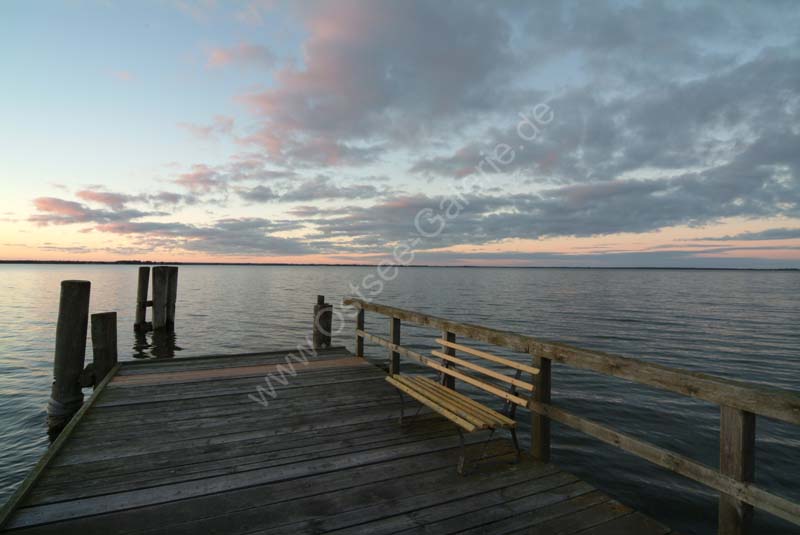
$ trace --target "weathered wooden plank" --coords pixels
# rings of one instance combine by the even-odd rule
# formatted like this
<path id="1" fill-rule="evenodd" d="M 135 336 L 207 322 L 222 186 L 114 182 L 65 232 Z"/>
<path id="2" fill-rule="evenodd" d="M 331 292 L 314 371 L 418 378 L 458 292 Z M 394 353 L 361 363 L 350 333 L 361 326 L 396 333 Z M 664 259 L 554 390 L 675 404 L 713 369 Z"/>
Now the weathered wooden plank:
<path id="1" fill-rule="evenodd" d="M 272 468 L 254 470 L 242 473 L 207 478 L 197 481 L 185 482 L 138 490 L 20 509 L 7 525 L 13 528 L 22 527 L 140 507 L 181 499 L 218 493 L 280 480 L 307 476 L 312 474 L 344 470 L 400 457 L 418 455 L 429 451 L 451 449 L 457 444 L 457 437 L 449 437 L 397 446 L 393 446 L 366 451 L 356 456 L 347 454 Z"/>
<path id="2" fill-rule="evenodd" d="M 112 381 L 112 385 L 141 385 L 186 384 L 224 378 L 257 377 L 283 370 L 287 374 L 329 368 L 362 367 L 371 366 L 363 360 L 352 357 L 342 357 L 344 358 L 305 362 L 294 360 L 289 364 L 285 363 L 255 365 L 240 367 L 232 367 L 198 370 L 177 371 L 154 374 L 115 377 Z"/>
<path id="3" fill-rule="evenodd" d="M 408 476 L 414 477 L 438 470 L 453 474 L 453 449 L 428 452 L 416 456 L 399 458 L 360 467 L 355 471 L 332 472 L 301 478 L 284 480 L 230 491 L 224 493 L 174 501 L 138 508 L 32 527 L 19 531 L 27 535 L 60 535 L 66 532 L 103 534 L 112 532 L 121 533 L 165 528 L 165 519 L 179 531 L 183 525 L 231 515 L 246 515 L 250 512 L 260 510 L 277 503 L 284 505 L 303 498 L 326 493 L 333 493 L 374 483 L 381 484 L 390 479 Z M 494 441 L 487 446 L 488 459 L 513 452 L 508 441 Z M 475 454 L 484 446 L 477 444 L 468 446 L 468 454 Z"/>
<path id="4" fill-rule="evenodd" d="M 468 484 L 453 479 L 458 475 L 450 475 L 451 484 L 440 487 L 419 487 L 411 492 L 393 493 L 394 498 L 369 507 L 355 508 L 350 505 L 340 505 L 338 511 L 333 507 L 330 515 L 300 515 L 312 517 L 300 523 L 293 523 L 253 532 L 262 535 L 275 535 L 308 532 L 312 530 L 319 532 L 335 531 L 343 535 L 347 533 L 400 533 L 413 526 L 408 532 L 420 531 L 420 525 L 425 525 L 425 533 L 448 533 L 447 521 L 456 518 L 463 518 L 472 511 L 480 510 L 483 516 L 494 508 L 520 497 L 538 495 L 541 502 L 562 500 L 560 488 L 567 486 L 573 487 L 577 482 L 583 487 L 574 476 L 554 470 L 536 470 L 532 464 L 525 469 L 519 470 L 501 469 L 471 477 Z M 470 525 L 462 521 L 461 530 Z M 336 504 L 336 497 L 329 497 Z M 343 507 L 352 509 L 342 511 Z M 386 483 L 394 485 L 394 481 Z"/>
<path id="5" fill-rule="evenodd" d="M 577 533 L 625 515 L 629 514 L 633 511 L 628 507 L 614 500 L 609 500 L 570 515 L 565 515 L 531 527 L 528 535 L 565 535 Z"/>
<path id="6" fill-rule="evenodd" d="M 376 312 L 433 329 L 449 331 L 465 337 L 521 352 L 536 355 L 577 368 L 596 372 L 660 388 L 696 398 L 800 425 L 800 393 L 773 388 L 765 388 L 757 385 L 669 367 L 654 363 L 600 352 L 579 349 L 566 344 L 540 340 L 534 337 L 470 324 L 456 322 L 421 313 L 352 298 L 344 300 L 344 304 Z"/>
<path id="7" fill-rule="evenodd" d="M 90 409 L 102 393 L 104 389 L 119 367 L 118 363 L 100 383 L 94 391 L 91 397 L 82 406 L 60 433 L 58 437 L 50 446 L 31 471 L 8 500 L 0 511 L 0 529 L 6 527 L 20 505 L 24 501 L 53 460 L 61 451 L 68 442 L 72 434 L 79 424 L 82 418 Z"/>
<path id="8" fill-rule="evenodd" d="M 522 506 L 513 507 L 507 510 L 493 511 L 491 516 L 485 517 L 480 525 L 460 532 L 464 535 L 483 535 L 489 533 L 499 533 L 521 535 L 527 535 L 532 527 L 554 519 L 576 513 L 601 503 L 609 501 L 610 497 L 597 490 L 592 491 L 543 507 L 533 509 Z M 479 515 L 480 511 L 472 514 Z"/>
<path id="9" fill-rule="evenodd" d="M 705 465 L 678 454 L 646 442 L 615 431 L 584 418 L 579 417 L 554 406 L 533 402 L 531 409 L 550 418 L 588 434 L 602 441 L 634 454 L 646 460 L 734 497 L 740 501 L 748 503 L 796 524 L 800 524 L 800 506 L 784 498 L 768 492 L 750 483 L 740 482 Z"/>
<path id="10" fill-rule="evenodd" d="M 582 535 L 666 535 L 670 533 L 671 529 L 658 522 L 653 519 L 638 512 L 634 512 L 601 524 L 587 530 L 581 532 Z"/>

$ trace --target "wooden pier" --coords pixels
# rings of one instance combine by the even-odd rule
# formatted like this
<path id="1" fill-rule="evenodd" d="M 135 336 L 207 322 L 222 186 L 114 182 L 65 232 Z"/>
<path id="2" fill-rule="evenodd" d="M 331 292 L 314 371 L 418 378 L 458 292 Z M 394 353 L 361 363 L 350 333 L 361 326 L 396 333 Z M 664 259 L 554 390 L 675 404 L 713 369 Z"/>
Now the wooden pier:
<path id="1" fill-rule="evenodd" d="M 267 375 L 286 363 L 290 351 L 236 356 L 121 363 L 94 394 L 38 467 L 36 479 L 9 519 L 5 529 L 19 534 L 200 533 L 392 533 L 402 531 L 436 533 L 608 533 L 665 534 L 671 530 L 623 505 L 553 465 L 527 459 L 513 465 L 513 449 L 506 437 L 489 442 L 481 465 L 465 478 L 456 473 L 454 460 L 458 454 L 458 439 L 451 424 L 439 415 L 423 414 L 398 425 L 399 399 L 382 370 L 342 348 L 322 349 L 304 365 L 295 362 L 297 375 L 276 386 L 276 398 L 267 397 L 267 408 L 250 398 Z M 472 456 L 484 449 L 485 433 L 469 435 Z"/>
<path id="2" fill-rule="evenodd" d="M 332 308 L 320 298 L 314 310 L 314 333 L 294 349 L 235 355 L 119 362 L 95 381 L 95 388 L 0 514 L 0 531 L 23 534 L 194 533 L 387 533 L 668 534 L 671 529 L 628 507 L 550 462 L 550 420 L 556 420 L 720 491 L 720 534 L 748 534 L 753 505 L 800 524 L 800 506 L 753 484 L 755 414 L 795 423 L 800 422 L 800 396 L 540 340 L 527 336 L 454 321 L 350 298 L 345 304 L 355 308 L 355 356 L 342 347 L 329 348 Z M 721 404 L 720 469 L 712 468 L 560 409 L 550 396 L 551 361 L 610 375 Z M 501 420 L 495 413 L 458 393 L 464 383 L 520 405 L 531 420 L 530 450 L 519 458 L 511 440 L 479 425 Z M 400 344 L 402 322 L 430 328 L 441 349 L 428 357 Z M 399 395 L 396 386 L 424 369 L 441 371 L 434 387 L 415 393 L 420 401 Z M 523 353 L 528 358 L 514 362 L 464 344 L 469 339 Z M 387 317 L 389 338 L 365 332 L 365 311 Z M 472 468 L 463 476 L 455 468 L 460 454 L 472 460 Z M 502 378 L 496 366 L 510 364 L 517 372 L 514 378 Z M 424 365 L 409 371 L 400 357 Z M 365 342 L 378 351 L 365 358 Z M 521 371 L 532 376 L 529 384 L 519 379 Z M 514 386 L 508 393 L 498 388 L 501 382 Z M 386 369 L 372 363 L 378 354 Z M 475 371 L 482 371 L 489 379 L 476 379 Z"/>

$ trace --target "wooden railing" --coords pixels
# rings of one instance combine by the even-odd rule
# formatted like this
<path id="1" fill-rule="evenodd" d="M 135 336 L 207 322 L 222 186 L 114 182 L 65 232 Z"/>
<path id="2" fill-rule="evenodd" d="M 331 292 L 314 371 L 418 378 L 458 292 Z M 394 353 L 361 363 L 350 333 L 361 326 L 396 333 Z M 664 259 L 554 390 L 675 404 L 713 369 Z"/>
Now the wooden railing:
<path id="1" fill-rule="evenodd" d="M 422 313 L 350 298 L 343 303 L 356 308 L 356 356 L 364 357 L 364 339 L 388 348 L 390 356 L 390 371 L 399 372 L 400 355 L 419 361 L 429 358 L 400 345 L 400 328 L 403 321 L 442 332 L 442 350 L 452 356 L 455 352 L 453 346 L 458 336 L 527 354 L 540 372 L 534 376 L 534 391 L 527 408 L 531 410 L 531 456 L 546 463 L 550 456 L 550 420 L 557 421 L 720 492 L 718 530 L 721 535 L 750 533 L 754 506 L 800 526 L 800 505 L 756 486 L 753 482 L 755 459 L 755 415 L 761 415 L 800 426 L 800 394 L 673 368 L 640 360 L 576 348 L 566 344 L 545 341 L 526 335 L 452 321 Z M 719 470 L 637 438 L 613 430 L 603 425 L 568 412 L 551 403 L 551 362 L 558 363 L 663 389 L 720 405 L 720 465 Z M 375 312 L 389 317 L 389 341 L 364 331 L 364 311 Z"/>

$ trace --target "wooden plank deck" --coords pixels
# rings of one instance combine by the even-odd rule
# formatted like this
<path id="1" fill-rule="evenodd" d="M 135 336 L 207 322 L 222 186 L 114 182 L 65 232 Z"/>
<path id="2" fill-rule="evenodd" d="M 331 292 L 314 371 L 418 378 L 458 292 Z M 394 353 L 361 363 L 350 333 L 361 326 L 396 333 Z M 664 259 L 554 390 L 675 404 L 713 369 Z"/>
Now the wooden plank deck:
<path id="1" fill-rule="evenodd" d="M 102 389 L 40 472 L 3 530 L 19 534 L 200 533 L 408 533 L 661 534 L 671 533 L 670 529 L 616 501 L 555 466 L 525 459 L 515 466 L 510 442 L 503 436 L 488 443 L 484 464 L 464 478 L 457 475 L 458 438 L 454 426 L 440 416 L 424 413 L 401 427 L 398 423 L 399 396 L 384 379 L 385 372 L 341 348 L 320 351 L 307 365 L 295 363 L 297 373 L 283 385 L 273 381 L 276 397 L 265 407 L 249 398 L 279 364 L 285 364 L 288 351 L 234 356 L 123 363 L 114 377 Z M 480 455 L 486 434 L 468 434 L 471 459 Z M 407 416 L 417 406 L 408 399 Z"/>

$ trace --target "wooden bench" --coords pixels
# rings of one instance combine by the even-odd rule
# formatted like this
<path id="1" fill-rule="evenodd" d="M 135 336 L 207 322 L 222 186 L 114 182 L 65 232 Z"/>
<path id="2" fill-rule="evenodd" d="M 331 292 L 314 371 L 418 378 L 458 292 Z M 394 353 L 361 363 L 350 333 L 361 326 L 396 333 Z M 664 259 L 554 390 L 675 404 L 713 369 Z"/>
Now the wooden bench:
<path id="1" fill-rule="evenodd" d="M 517 406 L 529 407 L 529 400 L 518 394 L 518 389 L 532 394 L 534 385 L 519 379 L 522 373 L 533 375 L 539 374 L 539 369 L 444 339 L 436 339 L 446 352 L 432 350 L 432 356 L 440 358 L 439 362 L 418 354 L 409 355 L 419 362 L 437 371 L 439 375 L 438 381 L 417 375 L 402 375 L 391 371 L 386 380 L 399 391 L 401 399 L 400 422 L 403 423 L 403 393 L 451 421 L 457 426 L 461 447 L 461 453 L 458 463 L 458 473 L 464 475 L 466 462 L 464 433 L 490 430 L 488 442 L 497 429 L 508 429 L 519 460 L 520 452 L 516 431 L 515 411 Z M 454 390 L 456 378 L 504 400 L 502 411 L 496 411 L 461 393 Z M 457 350 L 474 357 L 510 368 L 514 371 L 513 377 L 468 360 L 454 356 Z M 485 377 L 478 377 L 465 372 L 474 372 Z M 502 383 L 509 390 L 504 390 L 498 383 Z"/>

